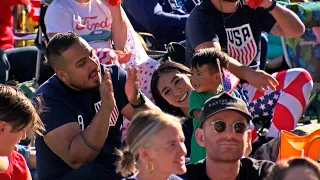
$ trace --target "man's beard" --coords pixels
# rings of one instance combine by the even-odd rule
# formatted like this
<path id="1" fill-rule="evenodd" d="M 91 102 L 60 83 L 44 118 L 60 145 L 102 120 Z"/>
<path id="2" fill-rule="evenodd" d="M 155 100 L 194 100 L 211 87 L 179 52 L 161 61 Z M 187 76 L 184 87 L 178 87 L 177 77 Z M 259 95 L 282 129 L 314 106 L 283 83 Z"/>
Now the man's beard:
<path id="1" fill-rule="evenodd" d="M 100 82 L 98 79 L 95 83 L 96 85 L 92 87 L 89 87 L 75 84 L 71 83 L 70 82 L 70 86 L 75 88 L 76 89 L 80 91 L 90 91 L 98 89 L 100 86 Z"/>

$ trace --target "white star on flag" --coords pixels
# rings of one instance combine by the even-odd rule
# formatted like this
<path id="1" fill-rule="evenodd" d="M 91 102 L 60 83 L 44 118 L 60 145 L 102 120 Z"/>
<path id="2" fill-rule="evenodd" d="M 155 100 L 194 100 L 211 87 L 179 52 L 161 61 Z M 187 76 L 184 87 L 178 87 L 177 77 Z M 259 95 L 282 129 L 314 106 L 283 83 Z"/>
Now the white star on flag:
<path id="1" fill-rule="evenodd" d="M 265 104 L 261 104 L 259 108 L 263 110 L 265 110 Z"/>
<path id="2" fill-rule="evenodd" d="M 279 95 L 275 94 L 273 98 L 276 99 L 280 98 L 279 97 Z"/>
<path id="3" fill-rule="evenodd" d="M 263 112 L 263 116 L 269 116 L 269 113 L 267 112 Z"/>
<path id="4" fill-rule="evenodd" d="M 262 102 L 264 100 L 264 96 L 262 96 L 259 98 Z"/>
<path id="5" fill-rule="evenodd" d="M 252 107 L 251 106 L 249 110 L 252 114 L 255 110 L 253 106 Z"/>
<path id="6" fill-rule="evenodd" d="M 271 106 L 273 105 L 273 100 L 268 100 L 268 103 L 267 104 Z"/>
<path id="7" fill-rule="evenodd" d="M 260 116 L 258 114 L 254 114 L 254 118 L 258 118 Z"/>

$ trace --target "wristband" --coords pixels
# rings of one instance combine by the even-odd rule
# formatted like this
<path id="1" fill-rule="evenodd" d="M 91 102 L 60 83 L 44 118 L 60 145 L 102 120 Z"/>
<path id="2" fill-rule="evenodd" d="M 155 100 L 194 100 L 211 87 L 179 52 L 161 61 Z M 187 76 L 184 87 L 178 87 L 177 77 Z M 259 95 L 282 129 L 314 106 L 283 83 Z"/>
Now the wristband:
<path id="1" fill-rule="evenodd" d="M 264 9 L 269 12 L 273 10 L 275 7 L 277 3 L 276 0 L 272 0 L 272 5 L 270 7 L 266 8 Z"/>
<path id="2" fill-rule="evenodd" d="M 136 109 L 140 108 L 144 106 L 146 102 L 144 96 L 140 91 L 139 94 L 140 97 L 139 98 L 141 101 L 139 104 L 135 105 L 130 102 L 129 102 L 131 106 L 135 109 Z"/>

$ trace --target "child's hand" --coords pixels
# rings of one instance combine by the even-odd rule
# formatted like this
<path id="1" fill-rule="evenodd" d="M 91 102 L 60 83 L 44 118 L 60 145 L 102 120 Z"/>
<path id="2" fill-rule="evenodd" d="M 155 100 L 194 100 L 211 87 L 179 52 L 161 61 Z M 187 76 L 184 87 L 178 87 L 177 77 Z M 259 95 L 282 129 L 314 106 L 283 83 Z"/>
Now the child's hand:
<path id="1" fill-rule="evenodd" d="M 128 53 L 124 51 L 114 51 L 118 57 L 118 61 L 120 64 L 124 64 L 128 62 L 129 61 L 131 57 L 131 53 Z"/>
<path id="2" fill-rule="evenodd" d="M 201 111 L 200 109 L 194 109 L 192 112 L 195 119 L 198 119 L 196 120 L 200 121 L 200 117 Z"/>

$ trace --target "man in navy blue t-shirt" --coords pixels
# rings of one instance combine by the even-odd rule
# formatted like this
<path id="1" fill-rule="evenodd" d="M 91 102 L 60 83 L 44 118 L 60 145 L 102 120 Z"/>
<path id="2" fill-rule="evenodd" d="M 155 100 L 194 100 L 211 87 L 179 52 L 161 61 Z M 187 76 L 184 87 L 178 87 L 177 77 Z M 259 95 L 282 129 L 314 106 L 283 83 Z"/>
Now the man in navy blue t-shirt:
<path id="1" fill-rule="evenodd" d="M 92 48 L 80 37 L 76 33 L 69 32 L 67 33 L 59 33 L 52 38 L 49 43 L 47 49 L 47 57 L 49 63 L 55 71 L 55 74 L 37 90 L 36 94 L 42 97 L 44 102 L 44 108 L 40 116 L 47 129 L 43 137 L 36 137 L 37 159 L 37 170 L 40 179 L 118 179 L 114 165 L 116 158 L 114 154 L 114 148 L 121 148 L 121 127 L 123 120 L 123 116 L 130 120 L 137 111 L 148 108 L 153 108 L 152 104 L 137 90 L 136 81 L 137 81 L 136 70 L 128 71 L 128 77 L 126 71 L 117 66 L 110 66 L 104 67 L 100 65 L 99 60 L 93 52 Z"/>
<path id="2" fill-rule="evenodd" d="M 248 103 L 248 107 L 255 118 L 265 118 L 272 119 L 270 127 L 267 136 L 274 137 L 278 136 L 280 130 L 291 130 L 295 128 L 297 123 L 302 115 L 311 92 L 313 84 L 310 74 L 306 70 L 297 68 L 284 71 L 270 75 L 259 69 L 260 59 L 260 37 L 262 32 L 268 32 L 272 34 L 287 37 L 297 37 L 303 34 L 305 29 L 304 24 L 294 12 L 279 4 L 274 0 L 262 0 L 260 6 L 256 8 L 249 7 L 246 3 L 247 0 L 203 0 L 201 4 L 195 7 L 189 17 L 186 27 L 186 58 L 191 57 L 193 53 L 205 48 L 212 47 L 223 51 L 224 59 L 223 57 L 220 64 L 242 80 L 236 90 L 242 94 L 243 99 Z M 297 109 L 295 112 L 290 109 Z M 254 134 L 256 139 L 256 132 Z"/>

